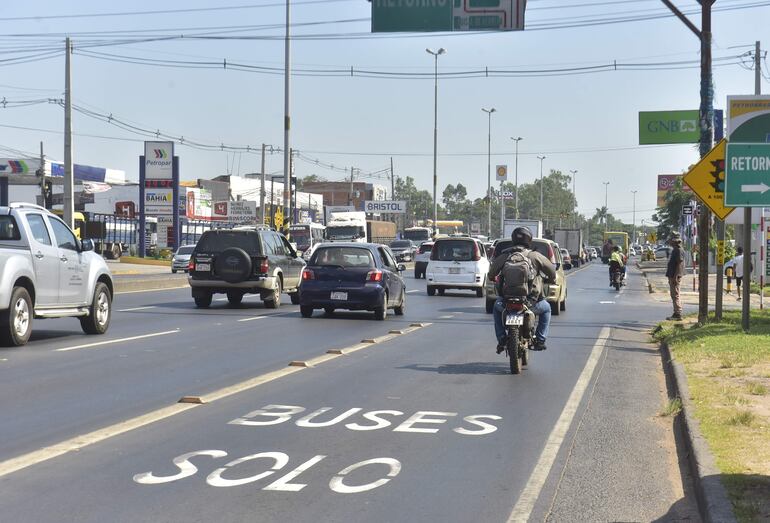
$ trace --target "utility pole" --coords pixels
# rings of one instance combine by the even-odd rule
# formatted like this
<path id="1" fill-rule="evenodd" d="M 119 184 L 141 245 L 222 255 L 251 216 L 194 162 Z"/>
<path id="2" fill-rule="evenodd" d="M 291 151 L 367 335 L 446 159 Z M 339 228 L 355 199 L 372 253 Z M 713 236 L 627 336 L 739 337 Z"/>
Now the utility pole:
<path id="1" fill-rule="evenodd" d="M 426 49 L 426 52 L 434 56 L 434 113 L 433 168 L 433 231 L 435 235 L 438 231 L 436 223 L 438 218 L 437 213 L 437 129 L 437 72 L 438 56 L 446 52 L 445 48 L 440 48 L 435 52 L 430 49 Z"/>
<path id="2" fill-rule="evenodd" d="M 261 220 L 260 224 L 264 226 L 266 217 L 265 208 L 265 197 L 266 193 L 265 188 L 266 181 L 265 166 L 265 162 L 266 146 L 263 142 L 261 152 L 261 178 L 260 201 Z M 272 193 L 271 196 L 272 199 Z"/>
<path id="3" fill-rule="evenodd" d="M 637 243 L 636 238 L 636 228 L 635 223 L 636 225 L 635 216 L 636 216 L 635 201 L 637 190 L 632 190 L 631 192 L 633 195 L 633 204 L 632 235 L 632 244 L 636 244 Z"/>
<path id="4" fill-rule="evenodd" d="M 543 193 L 543 161 L 547 156 L 536 156 L 540 161 L 540 219 L 542 223 L 544 220 Z"/>
<path id="5" fill-rule="evenodd" d="M 603 216 L 605 227 L 605 233 L 608 229 L 608 186 L 611 182 L 602 182 L 605 186 L 605 197 L 604 216 Z"/>
<path id="6" fill-rule="evenodd" d="M 578 214 L 577 209 L 576 186 L 576 175 L 578 171 L 576 170 L 570 170 L 571 175 L 572 173 L 573 191 L 573 197 L 575 200 L 575 211 L 574 209 L 575 220 L 574 225 L 576 229 L 578 226 Z"/>
<path id="7" fill-rule="evenodd" d="M 491 115 L 496 111 L 495 108 L 486 109 L 482 108 L 483 112 L 487 113 L 488 117 L 488 185 L 487 189 L 488 223 L 487 235 L 491 238 L 492 234 L 491 225 L 492 221 L 492 199 L 491 176 Z"/>
<path id="8" fill-rule="evenodd" d="M 713 99 L 711 43 L 712 39 L 711 24 L 711 11 L 715 0 L 698 0 L 702 7 L 701 14 L 701 26 L 700 30 L 680 11 L 673 4 L 670 0 L 661 0 L 700 40 L 701 60 L 700 105 L 699 119 L 700 123 L 700 154 L 702 158 L 709 153 L 713 146 Z M 698 220 L 698 245 L 699 249 L 698 262 L 699 303 L 698 322 L 704 325 L 708 320 L 708 267 L 710 210 L 702 203 Z M 751 208 L 745 208 L 744 218 L 748 217 L 745 222 L 750 242 Z M 744 310 L 744 329 L 748 330 L 748 316 Z"/>
<path id="9" fill-rule="evenodd" d="M 65 41 L 66 48 L 65 59 L 65 106 L 64 129 L 64 182 L 63 205 L 63 218 L 65 222 L 70 228 L 74 228 L 73 214 L 74 216 L 74 196 L 73 192 L 74 178 L 72 136 L 72 102 L 71 79 L 71 58 L 72 46 L 69 36 Z"/>
<path id="10" fill-rule="evenodd" d="M 518 149 L 519 141 L 523 139 L 522 137 L 515 138 L 511 137 L 511 139 L 515 141 L 515 218 L 519 220 L 519 198 L 518 171 Z"/>
<path id="11" fill-rule="evenodd" d="M 348 205 L 353 205 L 353 201 L 354 179 L 354 169 L 355 168 L 351 167 L 350 172 L 350 183 L 349 192 Z"/>
<path id="12" fill-rule="evenodd" d="M 284 223 L 289 215 L 290 199 L 291 176 L 290 165 L 291 161 L 290 140 L 290 79 L 291 73 L 290 34 L 290 0 L 286 0 L 285 42 L 285 61 L 284 82 L 285 86 L 284 99 L 284 180 L 283 209 Z"/>
<path id="13" fill-rule="evenodd" d="M 393 158 L 391 155 L 390 160 L 390 168 L 391 190 L 391 200 L 395 201 L 395 180 L 393 164 Z M 391 215 L 391 219 L 395 222 L 398 223 L 398 215 L 394 213 Z M 401 228 L 403 230 L 403 224 Z"/>
<path id="14" fill-rule="evenodd" d="M 40 160 L 39 158 L 40 166 L 39 170 L 40 182 L 40 186 L 42 201 L 43 202 L 42 206 L 48 208 L 46 204 L 46 188 L 45 165 L 44 146 L 42 140 L 40 143 Z"/>

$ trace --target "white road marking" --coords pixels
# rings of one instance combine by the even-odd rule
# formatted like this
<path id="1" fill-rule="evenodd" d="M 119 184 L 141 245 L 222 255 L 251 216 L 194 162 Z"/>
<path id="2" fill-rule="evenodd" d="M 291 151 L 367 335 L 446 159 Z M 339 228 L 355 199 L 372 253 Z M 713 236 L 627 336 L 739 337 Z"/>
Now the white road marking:
<path id="1" fill-rule="evenodd" d="M 613 301 L 601 301 L 598 303 L 603 304 L 614 304 L 617 302 Z"/>
<path id="2" fill-rule="evenodd" d="M 138 307 L 118 310 L 118 312 L 128 312 L 144 310 L 153 309 L 157 307 L 155 306 L 141 306 L 143 307 Z"/>
<path id="3" fill-rule="evenodd" d="M 407 293 L 408 294 L 420 292 L 420 290 L 418 289 L 414 289 L 412 290 L 408 290 Z"/>
<path id="4" fill-rule="evenodd" d="M 578 409 L 610 334 L 610 328 L 605 326 L 601 331 L 589 357 L 561 414 L 551 432 L 525 488 L 522 492 L 508 519 L 508 523 L 526 523 L 530 519 L 532 511 L 545 483 Z"/>
<path id="5" fill-rule="evenodd" d="M 244 322 L 258 320 L 265 318 L 267 316 L 257 316 L 253 317 L 236 320 L 239 322 Z"/>
<path id="6" fill-rule="evenodd" d="M 173 334 L 180 332 L 179 328 L 174 330 L 161 332 L 143 335 L 124 338 L 116 339 L 93 343 L 75 346 L 56 349 L 54 350 L 59 352 L 99 347 L 101 346 L 136 340 Z"/>
<path id="7" fill-rule="evenodd" d="M 156 292 L 169 291 L 173 290 L 186 289 L 190 289 L 189 285 L 184 285 L 184 286 L 164 288 L 158 289 L 150 289 L 130 291 L 119 291 L 115 293 L 116 295 L 131 294 L 139 293 Z"/>
<path id="8" fill-rule="evenodd" d="M 450 319 L 454 317 L 454 315 L 442 315 L 444 316 L 439 316 L 439 319 Z"/>

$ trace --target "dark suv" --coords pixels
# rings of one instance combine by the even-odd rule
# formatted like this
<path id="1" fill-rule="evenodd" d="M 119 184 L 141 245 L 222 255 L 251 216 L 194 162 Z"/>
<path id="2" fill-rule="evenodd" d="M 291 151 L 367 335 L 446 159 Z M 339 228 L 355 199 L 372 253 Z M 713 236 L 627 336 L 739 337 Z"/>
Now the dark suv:
<path id="1" fill-rule="evenodd" d="M 188 280 L 196 306 L 202 308 L 210 307 L 214 293 L 226 293 L 230 305 L 239 305 L 245 293 L 259 294 L 267 308 L 279 308 L 282 293 L 288 293 L 293 304 L 299 304 L 299 284 L 305 263 L 282 234 L 265 227 L 237 227 L 233 229 L 210 230 L 203 233 L 194 250 L 190 260 Z"/>

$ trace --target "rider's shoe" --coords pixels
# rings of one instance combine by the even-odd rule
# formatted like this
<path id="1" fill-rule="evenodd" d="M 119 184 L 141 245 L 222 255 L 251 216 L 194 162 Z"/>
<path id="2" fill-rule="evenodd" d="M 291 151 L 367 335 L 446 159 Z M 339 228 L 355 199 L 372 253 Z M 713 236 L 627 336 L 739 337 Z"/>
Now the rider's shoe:
<path id="1" fill-rule="evenodd" d="M 497 346 L 496 349 L 496 353 L 498 354 L 502 353 L 505 349 L 505 340 L 500 340 L 502 341 L 499 341 Z"/>
<path id="2" fill-rule="evenodd" d="M 547 349 L 546 344 L 545 346 L 545 341 L 541 341 L 539 340 L 532 346 L 532 350 L 537 351 L 543 351 Z"/>

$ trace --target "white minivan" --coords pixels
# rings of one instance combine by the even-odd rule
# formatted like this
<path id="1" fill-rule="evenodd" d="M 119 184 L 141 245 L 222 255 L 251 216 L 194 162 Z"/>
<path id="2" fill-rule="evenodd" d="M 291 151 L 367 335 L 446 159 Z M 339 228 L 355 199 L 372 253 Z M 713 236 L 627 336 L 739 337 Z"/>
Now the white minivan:
<path id="1" fill-rule="evenodd" d="M 426 268 L 427 278 L 427 295 L 434 296 L 437 290 L 440 296 L 447 289 L 475 290 L 478 297 L 483 297 L 485 293 L 485 286 L 490 264 L 483 245 L 478 239 L 467 237 L 447 237 L 436 239 L 432 249 L 430 259 Z"/>

